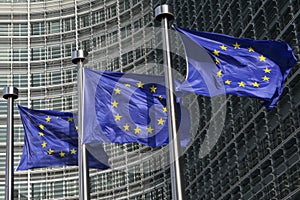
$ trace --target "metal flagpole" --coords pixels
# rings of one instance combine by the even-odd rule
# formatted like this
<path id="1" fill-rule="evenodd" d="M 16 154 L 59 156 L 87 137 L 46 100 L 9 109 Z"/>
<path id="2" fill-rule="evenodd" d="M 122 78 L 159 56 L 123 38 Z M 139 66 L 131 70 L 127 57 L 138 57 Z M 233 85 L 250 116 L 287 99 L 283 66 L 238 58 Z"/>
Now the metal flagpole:
<path id="1" fill-rule="evenodd" d="M 14 178 L 13 180 L 14 173 L 13 168 L 14 170 L 14 163 L 13 159 L 14 149 L 14 143 L 13 145 L 14 139 L 14 99 L 18 99 L 18 89 L 12 86 L 8 86 L 10 87 L 5 87 L 3 90 L 3 98 L 8 100 L 7 101 L 7 129 L 6 150 L 6 166 L 5 187 L 5 200 L 13 200 L 14 198 Z"/>
<path id="2" fill-rule="evenodd" d="M 174 85 L 172 71 L 171 62 L 170 45 L 168 27 L 168 20 L 173 20 L 174 16 L 172 12 L 172 8 L 168 5 L 164 5 L 158 6 L 155 10 L 155 15 L 156 19 L 161 21 L 162 32 L 163 48 L 164 67 L 165 71 L 164 70 L 166 85 L 166 91 L 167 95 L 166 102 L 167 100 L 168 118 L 168 126 L 170 145 L 171 143 L 170 150 L 170 164 L 171 170 L 172 192 L 172 196 L 174 200 L 185 200 L 184 189 L 184 185 L 182 180 L 180 159 L 180 155 L 179 155 L 181 147 L 179 141 L 179 135 L 177 131 L 176 116 L 176 109 L 175 105 L 176 99 L 174 91 Z"/>
<path id="3" fill-rule="evenodd" d="M 78 133 L 78 154 L 79 176 L 79 200 L 89 200 L 90 198 L 89 185 L 89 176 L 88 161 L 87 152 L 85 144 L 81 143 L 82 139 L 83 129 L 83 117 L 84 113 L 83 111 L 84 105 L 84 101 L 83 94 L 84 96 L 83 72 L 83 68 L 85 57 L 87 57 L 88 53 L 82 50 L 76 50 L 72 52 L 72 63 L 77 64 L 78 70 L 78 76 L 77 80 L 78 84 L 78 125 L 79 126 Z"/>

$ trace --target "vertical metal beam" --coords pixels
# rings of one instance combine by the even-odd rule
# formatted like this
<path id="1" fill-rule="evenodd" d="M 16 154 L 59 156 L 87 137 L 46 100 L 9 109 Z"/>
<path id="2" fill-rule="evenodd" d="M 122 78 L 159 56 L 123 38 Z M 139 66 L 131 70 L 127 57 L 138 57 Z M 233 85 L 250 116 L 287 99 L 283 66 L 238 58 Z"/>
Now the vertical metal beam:
<path id="1" fill-rule="evenodd" d="M 185 199 L 184 190 L 181 172 L 180 155 L 180 148 L 181 148 L 179 140 L 179 135 L 177 131 L 177 124 L 176 109 L 175 105 L 176 99 L 174 91 L 174 83 L 173 78 L 171 61 L 170 46 L 168 26 L 168 20 L 172 20 L 174 18 L 171 7 L 165 4 L 165 5 L 158 6 L 155 10 L 156 19 L 161 21 L 163 46 L 164 69 L 165 69 L 164 73 L 165 75 L 167 100 L 168 118 L 168 122 L 169 140 L 171 145 L 170 148 L 170 164 L 171 170 L 172 192 L 172 199 L 177 200 L 181 200 Z"/>
<path id="2" fill-rule="evenodd" d="M 8 86 L 10 87 L 5 87 L 3 90 L 3 98 L 8 100 L 7 101 L 7 128 L 6 149 L 6 166 L 5 187 L 5 200 L 13 200 L 14 198 L 14 177 L 13 179 L 14 173 L 14 162 L 13 158 L 14 154 L 14 103 L 14 99 L 18 99 L 18 89 L 12 86 Z"/>
<path id="3" fill-rule="evenodd" d="M 27 25 L 28 29 L 27 34 L 27 54 L 28 52 L 27 61 L 27 88 L 28 86 L 27 93 L 27 107 L 30 108 L 31 106 L 31 91 L 30 86 L 32 82 L 31 69 L 31 29 L 31 11 L 30 7 L 31 5 L 31 1 L 27 1 Z M 34 194 L 30 191 L 33 190 L 32 184 L 30 182 L 31 173 L 30 170 L 27 170 L 27 200 L 32 200 L 31 195 Z"/>
<path id="4" fill-rule="evenodd" d="M 78 134 L 78 155 L 79 177 L 79 200 L 89 200 L 90 198 L 89 183 L 89 174 L 88 161 L 87 152 L 85 144 L 82 144 L 83 124 L 83 120 L 84 114 L 83 110 L 84 106 L 84 90 L 83 77 L 84 79 L 83 72 L 83 67 L 85 58 L 88 54 L 88 53 L 82 50 L 77 50 L 72 52 L 72 62 L 78 66 L 78 75 L 77 79 L 78 87 L 78 127 L 79 125 Z"/>

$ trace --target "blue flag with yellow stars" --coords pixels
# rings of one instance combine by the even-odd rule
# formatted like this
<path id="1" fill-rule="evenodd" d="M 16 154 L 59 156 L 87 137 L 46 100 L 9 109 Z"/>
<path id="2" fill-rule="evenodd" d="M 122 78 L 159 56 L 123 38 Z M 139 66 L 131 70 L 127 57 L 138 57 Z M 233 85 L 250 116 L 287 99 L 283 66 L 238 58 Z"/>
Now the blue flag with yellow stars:
<path id="1" fill-rule="evenodd" d="M 179 89 L 182 92 L 187 91 L 206 96 L 215 96 L 221 94 L 228 94 L 260 98 L 264 100 L 266 107 L 270 108 L 274 107 L 280 96 L 284 88 L 284 81 L 297 60 L 290 46 L 286 43 L 282 41 L 260 40 L 256 40 L 232 37 L 222 34 L 202 32 L 175 27 L 179 34 L 183 42 L 186 52 L 188 64 L 188 71 L 186 79 Z"/>
<path id="2" fill-rule="evenodd" d="M 168 128 L 168 120 L 166 102 L 165 96 L 166 92 L 164 85 L 164 77 L 162 76 L 136 74 L 132 73 L 127 73 L 93 70 L 84 68 L 84 112 L 83 143 L 100 142 L 114 143 L 121 144 L 133 142 L 153 147 L 158 147 L 169 143 Z M 189 116 L 186 109 L 178 103 L 177 108 L 181 146 L 186 146 L 189 141 Z"/>
<path id="3" fill-rule="evenodd" d="M 59 166 L 67 166 L 78 165 L 78 139 L 77 126 L 75 126 L 73 114 L 70 112 L 64 112 L 45 110 L 35 110 L 20 106 L 18 106 L 24 129 L 24 144 L 22 156 L 19 164 L 17 170 L 25 170 L 33 168 L 37 168 Z M 95 159 L 93 156 L 89 155 L 89 165 L 91 168 L 104 169 L 108 169 L 108 158 L 101 146 L 97 151 L 102 151 L 104 155 L 101 161 Z"/>

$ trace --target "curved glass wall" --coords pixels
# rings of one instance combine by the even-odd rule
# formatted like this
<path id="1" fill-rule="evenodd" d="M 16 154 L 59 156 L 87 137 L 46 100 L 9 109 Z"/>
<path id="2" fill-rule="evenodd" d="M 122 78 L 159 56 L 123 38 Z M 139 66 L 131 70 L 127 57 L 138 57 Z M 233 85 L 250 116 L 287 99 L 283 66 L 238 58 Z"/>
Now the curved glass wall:
<path id="1" fill-rule="evenodd" d="M 207 135 L 207 128 L 213 118 L 221 114 L 210 113 L 210 100 L 203 97 L 198 97 L 201 121 L 195 141 L 186 152 L 185 159 L 186 194 L 188 199 L 213 199 L 230 200 L 235 199 L 252 200 L 299 199 L 300 194 L 299 181 L 299 164 L 300 124 L 299 111 L 300 107 L 299 72 L 299 61 L 298 61 L 287 79 L 282 97 L 275 108 L 268 110 L 263 107 L 260 100 L 244 97 L 228 96 L 223 105 L 226 114 L 224 126 L 218 142 L 207 156 L 200 158 L 199 153 Z M 285 1 L 275 0 L 256 1 L 252 0 L 218 0 L 184 1 L 179 4 L 172 0 L 176 15 L 175 19 L 178 26 L 205 31 L 222 33 L 238 37 L 243 37 L 263 40 L 268 39 L 286 41 L 292 48 L 299 60 L 300 23 L 300 9 L 298 0 Z"/>
<path id="2" fill-rule="evenodd" d="M 152 49 L 154 38 L 154 31 L 148 32 L 153 25 L 153 0 L 146 1 L 136 0 L 129 1 L 121 0 L 107 0 L 103 1 L 89 0 L 37 1 L 0 1 L 0 84 L 2 88 L 12 84 L 19 89 L 19 98 L 15 101 L 21 105 L 37 109 L 47 109 L 65 111 L 77 111 L 77 67 L 71 61 L 71 50 L 83 48 L 89 52 L 88 61 L 86 65 L 90 68 L 104 69 L 118 71 L 142 71 L 147 74 L 155 72 L 143 64 L 156 59 L 155 53 Z M 164 149 L 155 149 L 133 144 L 124 145 L 108 145 L 104 148 L 110 157 L 110 164 L 114 168 L 104 171 L 90 169 L 91 193 L 91 199 L 133 199 L 142 197 L 155 199 L 168 198 L 170 185 L 168 169 L 161 168 L 168 163 L 168 152 Z M 64 167 L 62 168 L 49 168 L 15 172 L 15 181 L 14 185 L 15 197 L 19 199 L 78 199 L 78 167 Z M 0 128 L 1 133 L 0 140 L 0 199 L 4 199 L 5 159 L 6 121 L 6 102 L 1 99 Z M 23 144 L 23 130 L 18 112 L 15 109 L 15 149 L 14 160 L 16 169 L 21 155 Z M 142 68 L 135 67 L 142 64 Z M 149 27 L 146 32 L 145 27 Z"/>

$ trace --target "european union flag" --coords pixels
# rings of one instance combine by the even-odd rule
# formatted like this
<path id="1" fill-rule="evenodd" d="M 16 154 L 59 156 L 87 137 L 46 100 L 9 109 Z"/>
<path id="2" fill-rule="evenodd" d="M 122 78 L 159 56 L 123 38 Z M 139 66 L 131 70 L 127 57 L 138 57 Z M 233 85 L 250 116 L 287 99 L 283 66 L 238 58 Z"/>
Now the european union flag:
<path id="1" fill-rule="evenodd" d="M 160 76 L 148 75 L 92 70 L 85 68 L 84 71 L 84 118 L 83 143 L 104 142 L 121 144 L 133 142 L 153 147 L 165 145 L 169 143 L 168 128 L 168 120 L 165 96 L 166 89 L 164 86 L 164 77 Z M 181 117 L 183 120 L 179 127 L 180 137 L 182 146 L 186 146 L 189 140 L 188 134 L 189 132 L 189 116 L 185 110 L 180 107 L 179 116 L 184 114 L 187 117 Z"/>
<path id="2" fill-rule="evenodd" d="M 24 146 L 22 156 L 17 170 L 25 170 L 33 168 L 49 167 L 54 166 L 67 166 L 78 165 L 78 136 L 77 129 L 74 122 L 74 117 L 72 113 L 46 110 L 37 110 L 29 109 L 18 105 L 25 133 L 24 140 Z M 93 156 L 89 156 L 89 166 L 92 168 L 105 169 L 109 168 L 107 164 L 108 160 L 107 156 L 101 156 L 106 159 L 100 161 L 96 160 Z M 103 149 L 97 149 L 101 151 L 105 154 Z"/>
<path id="3" fill-rule="evenodd" d="M 264 99 L 266 107 L 270 108 L 274 107 L 280 96 L 284 88 L 284 81 L 297 60 L 290 47 L 286 42 L 266 40 L 265 41 L 239 38 L 237 38 L 221 34 L 194 31 L 175 27 L 176 30 L 181 33 L 180 36 L 186 50 L 188 65 L 188 72 L 186 80 L 178 90 L 185 91 L 194 92 L 201 95 L 208 96 L 213 96 L 221 94 L 229 94 L 241 96 L 246 96 Z"/>

